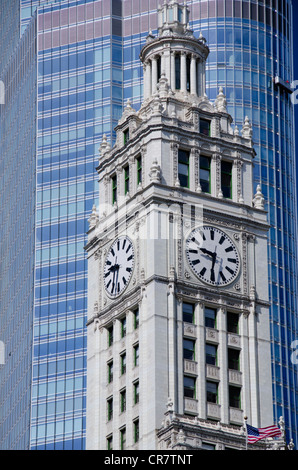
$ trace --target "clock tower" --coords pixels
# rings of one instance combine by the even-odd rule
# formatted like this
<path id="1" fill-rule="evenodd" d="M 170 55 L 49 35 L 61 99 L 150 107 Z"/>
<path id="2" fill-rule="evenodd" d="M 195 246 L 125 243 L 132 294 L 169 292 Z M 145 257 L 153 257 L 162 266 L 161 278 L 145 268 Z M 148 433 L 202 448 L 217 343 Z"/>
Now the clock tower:
<path id="1" fill-rule="evenodd" d="M 138 112 L 128 102 L 116 129 L 116 141 L 112 149 L 104 136 L 100 147 L 99 174 L 99 208 L 94 207 L 89 220 L 88 242 L 86 248 L 88 261 L 87 385 L 87 449 L 152 449 L 245 448 L 244 419 L 257 428 L 273 424 L 267 261 L 267 220 L 261 188 L 253 188 L 252 177 L 254 155 L 251 125 L 246 117 L 240 132 L 227 112 L 225 96 L 221 88 L 214 103 L 209 102 L 205 88 L 205 68 L 209 50 L 203 37 L 196 38 L 188 26 L 188 8 L 174 0 L 160 7 L 158 35 L 149 34 L 140 55 L 144 72 L 144 101 Z"/>

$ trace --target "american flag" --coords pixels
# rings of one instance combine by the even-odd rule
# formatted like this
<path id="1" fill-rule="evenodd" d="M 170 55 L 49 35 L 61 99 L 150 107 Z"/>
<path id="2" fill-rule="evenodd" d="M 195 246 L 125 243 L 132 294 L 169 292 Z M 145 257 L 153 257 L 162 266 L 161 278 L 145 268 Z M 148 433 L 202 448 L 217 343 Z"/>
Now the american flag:
<path id="1" fill-rule="evenodd" d="M 247 424 L 246 426 L 247 428 L 247 442 L 250 443 L 254 443 L 261 439 L 263 439 L 269 437 L 281 436 L 282 434 L 280 429 L 278 426 L 274 425 L 268 427 L 262 428 L 256 428 L 251 426 Z"/>

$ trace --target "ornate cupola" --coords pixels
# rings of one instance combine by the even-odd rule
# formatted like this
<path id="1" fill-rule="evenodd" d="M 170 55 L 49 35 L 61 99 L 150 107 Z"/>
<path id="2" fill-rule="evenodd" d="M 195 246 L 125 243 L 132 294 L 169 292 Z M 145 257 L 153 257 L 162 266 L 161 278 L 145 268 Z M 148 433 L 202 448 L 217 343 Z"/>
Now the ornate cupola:
<path id="1" fill-rule="evenodd" d="M 144 99 L 147 100 L 151 98 L 157 90 L 159 81 L 164 76 L 167 80 L 169 86 L 172 92 L 184 99 L 198 97 L 204 97 L 206 88 L 205 79 L 205 70 L 206 62 L 209 52 L 205 39 L 201 35 L 198 40 L 189 28 L 188 23 L 189 12 L 186 4 L 180 5 L 177 1 L 173 0 L 168 3 L 164 3 L 158 10 L 158 35 L 156 38 L 150 31 L 146 43 L 141 52 L 140 58 L 144 66 Z"/>

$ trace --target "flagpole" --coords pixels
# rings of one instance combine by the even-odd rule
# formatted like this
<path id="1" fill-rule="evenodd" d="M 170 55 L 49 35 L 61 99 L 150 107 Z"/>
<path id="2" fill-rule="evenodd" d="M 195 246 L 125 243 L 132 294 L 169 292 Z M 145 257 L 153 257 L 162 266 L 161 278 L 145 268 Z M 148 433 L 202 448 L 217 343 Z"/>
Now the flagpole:
<path id="1" fill-rule="evenodd" d="M 248 440 L 247 425 L 247 418 L 248 420 L 247 416 L 244 416 L 244 424 L 245 428 L 246 444 L 246 449 L 244 450 L 248 450 Z"/>

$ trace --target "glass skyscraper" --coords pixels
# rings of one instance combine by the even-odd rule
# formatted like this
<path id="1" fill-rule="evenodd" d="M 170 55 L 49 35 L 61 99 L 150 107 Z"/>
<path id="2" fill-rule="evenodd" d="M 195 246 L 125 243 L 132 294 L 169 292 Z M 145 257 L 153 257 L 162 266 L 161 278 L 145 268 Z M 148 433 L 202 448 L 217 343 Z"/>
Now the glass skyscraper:
<path id="1" fill-rule="evenodd" d="M 5 105 L 0 105 L 1 129 L 1 232 L 0 339 L 5 343 L 5 364 L 0 366 L 0 448 L 63 449 L 85 449 L 86 346 L 85 325 L 86 321 L 87 267 L 84 249 L 92 205 L 97 203 L 97 179 L 98 149 L 104 133 L 113 144 L 115 127 L 127 100 L 138 110 L 143 98 L 143 73 L 139 55 L 149 31 L 156 33 L 158 0 L 0 0 L 1 29 L 0 36 L 1 79 L 5 85 Z M 228 111 L 240 128 L 247 115 L 253 124 L 256 154 L 254 171 L 255 187 L 261 183 L 271 226 L 268 246 L 270 283 L 273 393 L 275 419 L 284 416 L 288 436 L 298 445 L 298 397 L 297 368 L 291 361 L 291 343 L 297 338 L 296 255 L 296 198 L 293 109 L 287 84 L 293 80 L 292 0 L 189 0 L 191 26 L 197 36 L 202 32 L 210 49 L 207 65 L 207 94 L 213 101 L 222 85 L 228 102 Z"/>

